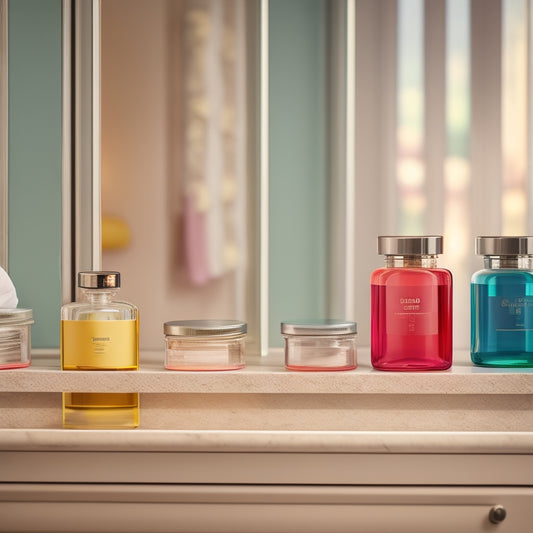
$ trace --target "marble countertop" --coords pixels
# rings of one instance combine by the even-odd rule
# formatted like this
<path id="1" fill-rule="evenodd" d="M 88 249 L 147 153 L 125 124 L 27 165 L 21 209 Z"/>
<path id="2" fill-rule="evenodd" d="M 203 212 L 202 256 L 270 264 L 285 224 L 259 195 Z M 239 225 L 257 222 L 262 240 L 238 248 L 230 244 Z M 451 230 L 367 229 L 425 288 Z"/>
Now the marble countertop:
<path id="1" fill-rule="evenodd" d="M 60 371 L 59 355 L 34 354 L 32 365 L 26 369 L 0 370 L 0 392 L 61 392 L 65 391 L 102 392 L 111 390 L 118 392 L 167 393 L 286 394 L 477 394 L 512 394 L 516 395 L 533 394 L 533 368 L 514 369 L 508 368 L 481 368 L 471 364 L 468 352 L 459 350 L 454 356 L 454 364 L 450 370 L 435 372 L 381 372 L 371 368 L 369 348 L 360 348 L 358 352 L 359 367 L 355 370 L 340 372 L 299 372 L 289 371 L 284 368 L 282 350 L 273 350 L 265 357 L 249 357 L 245 368 L 237 371 L 215 372 L 183 372 L 166 370 L 163 365 L 164 353 L 146 352 L 141 354 L 141 363 L 139 372 L 93 371 Z"/>
<path id="2" fill-rule="evenodd" d="M 248 358 L 246 369 L 225 372 L 177 372 L 164 369 L 162 352 L 145 352 L 141 354 L 141 366 L 139 372 L 85 371 L 61 371 L 58 354 L 35 353 L 31 367 L 0 371 L 0 393 L 15 420 L 20 415 L 15 392 L 40 401 L 34 393 L 59 393 L 65 391 L 102 392 L 139 392 L 147 394 L 144 404 L 170 417 L 169 405 L 156 402 L 175 402 L 173 394 L 192 393 L 187 403 L 179 402 L 181 410 L 191 406 L 205 411 L 194 411 L 195 420 L 207 413 L 210 422 L 201 427 L 188 426 L 183 413 L 176 414 L 177 419 L 166 420 L 158 426 L 173 429 L 157 429 L 154 421 L 146 418 L 149 429 L 121 430 L 62 430 L 49 426 L 5 426 L 0 431 L 0 451 L 66 451 L 215 452 L 346 453 L 422 453 L 533 454 L 533 433 L 528 418 L 518 420 L 511 431 L 504 431 L 501 418 L 528 408 L 533 390 L 533 369 L 485 368 L 472 366 L 467 351 L 455 353 L 453 368 L 442 372 L 382 372 L 371 369 L 369 348 L 359 348 L 357 370 L 342 372 L 295 372 L 284 369 L 282 350 L 273 350 L 266 357 Z M 351 431 L 337 431 L 337 427 L 300 426 L 300 430 L 290 430 L 279 423 L 286 407 L 291 414 L 300 405 L 297 394 L 307 399 L 305 413 L 315 418 L 317 409 L 330 406 L 332 400 L 320 395 L 335 395 L 350 420 L 356 415 L 362 417 L 347 426 L 338 426 Z M 413 419 L 420 415 L 410 410 L 419 407 L 418 395 L 426 395 L 424 402 L 430 402 L 433 409 L 452 409 L 449 416 L 455 421 L 450 427 L 429 431 L 405 431 L 404 428 L 429 429 L 431 424 L 413 425 Z M 217 409 L 221 400 L 238 394 L 258 394 L 249 413 L 237 396 L 228 405 L 229 412 L 239 406 L 237 427 L 234 420 L 220 421 Z M 363 426 L 365 413 L 371 418 L 404 416 L 408 419 L 398 419 L 401 431 L 393 431 L 388 427 Z M 274 417 L 274 425 L 249 426 L 247 416 L 256 416 L 253 408 L 260 404 L 264 414 Z M 495 423 L 475 426 L 470 418 L 481 412 Z M 455 419 L 457 406 L 465 417 L 464 432 Z M 225 395 L 216 397 L 215 422 L 210 418 L 213 408 L 209 393 Z M 53 395 L 53 424 L 57 423 L 57 398 Z M 432 403 L 440 398 L 453 403 L 443 406 Z M 392 408 L 398 401 L 402 402 L 400 412 Z M 196 405 L 194 398 L 203 398 L 201 405 Z M 359 429 L 380 429 L 380 431 L 359 431 Z M 286 406 L 288 399 L 298 404 Z M 320 416 L 330 416 L 327 408 Z"/>
<path id="3" fill-rule="evenodd" d="M 48 429 L 0 429 L 0 451 L 99 451 L 208 452 L 339 453 L 383 453 L 406 454 L 431 453 L 456 453 L 497 454 L 502 453 L 533 454 L 533 432 L 428 432 L 414 431 L 410 432 L 336 431 L 237 431 L 215 430 L 210 431 L 168 430 L 78 430 Z"/>

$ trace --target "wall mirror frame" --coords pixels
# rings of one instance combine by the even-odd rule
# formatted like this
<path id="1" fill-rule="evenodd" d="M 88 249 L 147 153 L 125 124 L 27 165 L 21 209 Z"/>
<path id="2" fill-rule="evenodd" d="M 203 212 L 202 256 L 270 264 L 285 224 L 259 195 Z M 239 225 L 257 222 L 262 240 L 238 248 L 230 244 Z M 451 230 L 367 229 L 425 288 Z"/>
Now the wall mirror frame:
<path id="1" fill-rule="evenodd" d="M 62 48 L 63 70 L 62 74 L 63 94 L 63 121 L 62 208 L 63 217 L 62 254 L 62 302 L 68 302 L 75 298 L 75 274 L 81 270 L 96 270 L 100 268 L 101 258 L 101 238 L 100 187 L 101 181 L 100 158 L 100 9 L 99 2 L 88 0 L 76 2 L 62 0 Z"/>
<path id="2" fill-rule="evenodd" d="M 101 0 L 61 0 L 62 80 L 62 169 L 61 302 L 69 302 L 76 298 L 75 277 L 76 271 L 100 268 L 102 260 L 101 241 L 101 37 Z M 353 236 L 354 170 L 353 150 L 346 149 L 354 143 L 355 25 L 355 0 L 335 0 L 328 3 L 327 14 L 323 21 L 325 39 L 324 43 L 327 71 L 325 78 L 327 115 L 326 124 L 328 190 L 328 203 L 326 306 L 328 315 L 354 317 L 354 240 Z M 270 291 L 270 255 L 271 251 L 270 218 L 277 215 L 269 211 L 271 190 L 269 179 L 270 163 L 269 93 L 272 82 L 269 78 L 269 26 L 270 6 L 268 0 L 262 0 L 257 3 L 258 30 L 255 89 L 257 96 L 256 170 L 254 179 L 256 210 L 255 248 L 252 255 L 251 276 L 247 287 L 249 304 L 247 316 L 253 340 L 251 352 L 265 354 L 269 349 Z M 0 216 L 0 234 L 8 237 L 7 199 L 7 120 L 2 120 L 3 130 L 0 157 L 0 198 L 5 205 Z M 7 75 L 2 76 L 0 112 L 7 113 Z M 7 30 L 8 0 L 0 0 L 2 22 Z M 7 266 L 8 241 L 4 238 L 0 247 L 0 260 Z M 7 73 L 7 46 L 1 46 L 2 74 Z M 3 31 L 1 37 L 7 41 L 7 31 Z"/>

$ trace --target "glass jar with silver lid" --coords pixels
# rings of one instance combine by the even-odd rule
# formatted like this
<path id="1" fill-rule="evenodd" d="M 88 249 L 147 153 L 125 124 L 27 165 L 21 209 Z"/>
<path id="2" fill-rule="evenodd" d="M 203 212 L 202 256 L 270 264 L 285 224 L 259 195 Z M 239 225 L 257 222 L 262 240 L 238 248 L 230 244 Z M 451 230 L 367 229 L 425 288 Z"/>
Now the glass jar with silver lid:
<path id="1" fill-rule="evenodd" d="M 357 367 L 356 335 L 357 331 L 356 322 L 328 319 L 320 320 L 298 321 L 287 321 L 281 323 L 281 332 L 285 342 L 285 365 L 287 369 L 301 371 L 330 371 L 351 370 Z"/>
<path id="2" fill-rule="evenodd" d="M 533 236 L 478 236 L 476 240 L 476 254 L 484 256 L 484 268 L 474 273 L 471 282 L 471 359 L 474 364 L 491 367 L 533 367 Z"/>
<path id="3" fill-rule="evenodd" d="M 234 370 L 245 367 L 245 346 L 247 330 L 247 323 L 234 320 L 179 320 L 164 323 L 165 347 L 165 367 L 170 370 L 187 371 L 201 371 Z"/>
<path id="4" fill-rule="evenodd" d="M 378 236 L 378 253 L 385 256 L 385 264 L 371 273 L 371 360 L 373 368 L 384 371 L 414 371 L 447 370 L 452 364 L 453 353 L 452 302 L 453 285 L 451 271 L 438 266 L 438 256 L 443 252 L 443 237 L 439 235 Z"/>
<path id="5" fill-rule="evenodd" d="M 16 309 L 0 309 L 0 369 L 20 368 L 29 366 L 31 362 L 31 326 L 34 322 L 33 317 L 33 313 L 31 309 L 14 308 Z"/>

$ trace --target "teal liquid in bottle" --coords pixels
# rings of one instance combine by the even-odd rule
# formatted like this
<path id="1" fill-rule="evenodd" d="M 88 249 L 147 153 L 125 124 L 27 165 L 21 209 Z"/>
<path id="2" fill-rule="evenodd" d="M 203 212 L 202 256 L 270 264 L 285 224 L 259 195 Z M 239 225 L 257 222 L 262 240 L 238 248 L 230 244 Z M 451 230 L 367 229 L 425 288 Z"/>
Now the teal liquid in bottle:
<path id="1" fill-rule="evenodd" d="M 477 253 L 484 255 L 485 269 L 475 273 L 472 278 L 471 289 L 471 358 L 475 364 L 483 366 L 512 367 L 524 367 L 533 366 L 533 254 L 533 237 L 478 237 L 476 244 Z"/>

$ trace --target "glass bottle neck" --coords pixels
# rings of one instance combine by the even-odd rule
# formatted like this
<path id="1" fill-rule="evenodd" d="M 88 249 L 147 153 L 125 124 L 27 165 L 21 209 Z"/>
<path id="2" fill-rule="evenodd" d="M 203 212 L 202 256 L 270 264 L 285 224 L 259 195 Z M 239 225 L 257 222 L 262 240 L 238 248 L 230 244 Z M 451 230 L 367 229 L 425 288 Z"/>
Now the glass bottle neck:
<path id="1" fill-rule="evenodd" d="M 533 256 L 529 255 L 514 255 L 510 256 L 484 256 L 484 265 L 486 269 L 516 269 L 533 270 Z"/>
<path id="2" fill-rule="evenodd" d="M 438 255 L 400 255 L 396 256 L 388 255 L 385 258 L 385 263 L 387 268 L 405 267 L 426 268 L 437 268 L 437 263 Z"/>
<path id="3" fill-rule="evenodd" d="M 112 302 L 115 295 L 116 291 L 105 290 L 99 289 L 81 289 L 84 299 L 93 304 L 106 304 Z"/>

